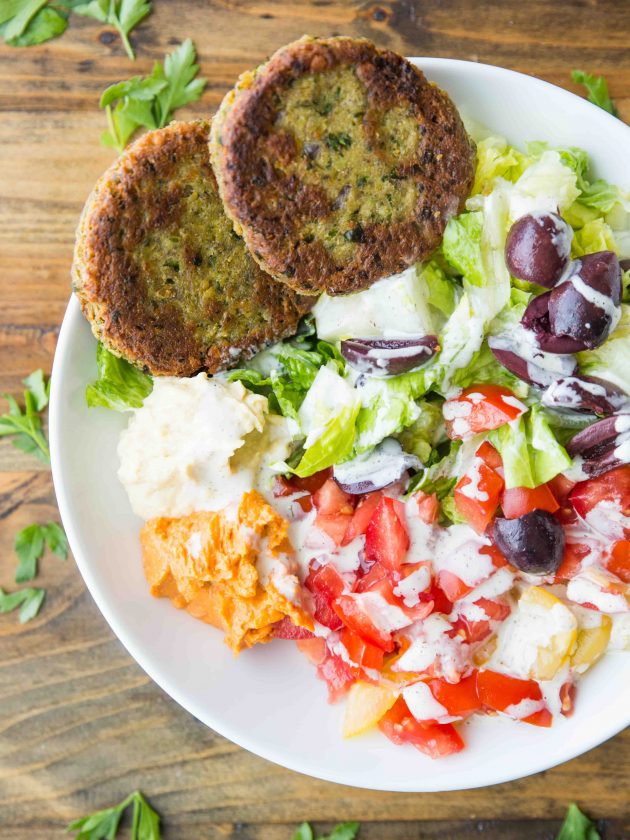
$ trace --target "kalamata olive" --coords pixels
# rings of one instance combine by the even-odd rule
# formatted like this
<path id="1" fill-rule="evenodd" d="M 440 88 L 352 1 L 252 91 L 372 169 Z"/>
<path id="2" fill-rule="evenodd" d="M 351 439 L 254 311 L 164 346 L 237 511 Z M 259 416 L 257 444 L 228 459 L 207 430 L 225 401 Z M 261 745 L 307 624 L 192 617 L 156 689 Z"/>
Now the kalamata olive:
<path id="1" fill-rule="evenodd" d="M 437 336 L 425 336 L 411 339 L 352 339 L 341 341 L 340 349 L 342 354 L 350 366 L 364 373 L 379 377 L 383 377 L 401 374 L 425 364 L 434 356 L 439 347 Z"/>
<path id="2" fill-rule="evenodd" d="M 595 477 L 624 464 L 630 463 L 630 413 L 625 413 L 603 419 L 577 433 L 566 446 L 567 451 L 586 476 Z"/>
<path id="3" fill-rule="evenodd" d="M 535 333 L 520 328 L 512 333 L 489 337 L 488 344 L 497 361 L 522 380 L 537 387 L 546 388 L 560 377 L 572 376 L 578 369 L 577 363 L 572 355 L 551 354 L 544 352 L 537 346 Z"/>
<path id="4" fill-rule="evenodd" d="M 563 558 L 565 538 L 562 526 L 549 512 L 537 509 L 516 519 L 495 518 L 493 532 L 495 544 L 511 564 L 523 572 L 534 574 L 555 574 Z"/>
<path id="5" fill-rule="evenodd" d="M 536 337 L 536 341 L 541 350 L 549 353 L 562 354 L 570 354 L 586 349 L 585 343 L 566 336 L 556 336 L 551 329 L 549 314 L 549 303 L 552 292 L 546 292 L 533 298 L 527 307 L 521 321 L 522 326 L 534 332 Z"/>
<path id="6" fill-rule="evenodd" d="M 506 264 L 511 274 L 517 278 L 550 288 L 554 286 L 562 276 L 570 261 L 572 234 L 571 228 L 558 214 L 538 212 L 522 216 L 512 226 L 507 237 L 505 249 Z"/>
<path id="7" fill-rule="evenodd" d="M 549 301 L 549 320 L 551 331 L 554 335 L 570 337 L 583 344 L 584 349 L 592 349 L 600 345 L 615 327 L 620 317 L 621 281 L 621 269 L 616 255 L 608 250 L 584 256 L 577 264 L 576 271 L 566 280 L 551 291 Z"/>
<path id="8" fill-rule="evenodd" d="M 367 493 L 387 487 L 397 481 L 410 469 L 418 469 L 422 467 L 422 462 L 415 456 L 404 452 L 400 443 L 392 438 L 386 438 L 370 452 L 356 456 L 351 460 L 335 466 L 333 472 L 333 476 L 338 485 L 346 492 L 355 495 Z"/>
<path id="9" fill-rule="evenodd" d="M 630 259 L 622 259 L 624 260 L 620 260 L 620 267 L 623 273 L 630 270 Z"/>
<path id="10" fill-rule="evenodd" d="M 593 414 L 603 416 L 608 416 L 630 406 L 630 397 L 614 385 L 598 378 L 585 376 L 572 376 L 556 379 L 542 394 L 541 401 L 543 405 L 558 410 Z"/>

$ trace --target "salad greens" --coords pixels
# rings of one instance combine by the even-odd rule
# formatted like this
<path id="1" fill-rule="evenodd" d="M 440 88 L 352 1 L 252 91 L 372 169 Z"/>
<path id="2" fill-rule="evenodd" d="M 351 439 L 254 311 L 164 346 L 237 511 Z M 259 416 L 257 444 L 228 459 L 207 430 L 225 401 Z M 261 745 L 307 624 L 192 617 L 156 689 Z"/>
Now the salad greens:
<path id="1" fill-rule="evenodd" d="M 187 39 L 164 58 L 164 63 L 156 62 L 151 74 L 146 77 L 136 76 L 108 87 L 101 96 L 100 105 L 106 112 L 108 131 L 102 135 L 101 140 L 104 145 L 113 147 L 119 151 L 123 150 L 127 142 L 138 128 L 156 129 L 164 126 L 170 121 L 175 110 L 200 98 L 206 84 L 206 79 L 196 78 L 199 68 L 192 39 Z"/>
<path id="2" fill-rule="evenodd" d="M 45 546 L 52 552 L 64 560 L 68 557 L 68 542 L 62 527 L 53 521 L 44 525 L 34 524 L 25 527 L 16 534 L 14 541 L 14 548 L 19 561 L 15 576 L 16 583 L 21 583 L 32 580 L 36 577 L 38 562 L 43 555 Z"/>
<path id="3" fill-rule="evenodd" d="M 297 829 L 291 840 L 354 840 L 358 834 L 359 826 L 359 822 L 347 822 L 341 823 L 334 827 L 330 834 L 315 836 L 309 823 L 303 822 Z"/>
<path id="4" fill-rule="evenodd" d="M 86 400 L 89 407 L 100 406 L 118 411 L 125 411 L 141 407 L 145 397 L 151 393 L 153 385 L 151 377 L 143 373 L 127 361 L 112 354 L 100 341 L 96 350 L 96 358 L 98 373 L 97 379 L 86 386 Z"/>
<path id="5" fill-rule="evenodd" d="M 586 88 L 588 100 L 614 116 L 618 116 L 617 110 L 609 94 L 607 80 L 602 76 L 597 76 L 577 69 L 572 71 L 571 77 L 575 83 L 583 85 Z"/>
<path id="6" fill-rule="evenodd" d="M 127 35 L 151 12 L 151 3 L 144 0 L 90 0 L 90 2 L 73 5 L 73 11 L 78 14 L 90 17 L 114 27 L 119 33 L 126 52 L 131 60 L 135 60 L 135 56 Z"/>
<path id="7" fill-rule="evenodd" d="M 37 370 L 22 381 L 26 387 L 23 395 L 24 399 L 24 409 L 20 408 L 15 398 L 7 394 L 3 395 L 9 405 L 9 412 L 0 416 L 0 437 L 10 437 L 13 446 L 24 452 L 33 454 L 46 464 L 50 464 L 50 454 L 47 440 L 43 431 L 41 413 L 48 405 L 50 389 L 50 380 L 45 377 L 42 370 Z"/>

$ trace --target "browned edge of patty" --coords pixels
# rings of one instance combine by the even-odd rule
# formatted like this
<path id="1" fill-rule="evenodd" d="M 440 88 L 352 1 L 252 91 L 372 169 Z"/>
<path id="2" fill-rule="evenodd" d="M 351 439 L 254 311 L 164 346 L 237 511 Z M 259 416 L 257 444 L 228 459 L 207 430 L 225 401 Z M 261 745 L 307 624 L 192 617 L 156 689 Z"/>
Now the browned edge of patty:
<path id="1" fill-rule="evenodd" d="M 328 39 L 304 38 L 279 50 L 255 72 L 243 75 L 242 82 L 225 97 L 211 135 L 211 156 L 225 208 L 260 265 L 275 278 L 305 294 L 343 294 L 366 288 L 379 278 L 401 271 L 427 256 L 438 246 L 448 219 L 462 211 L 474 179 L 475 149 L 449 96 L 425 79 L 422 72 L 396 53 L 379 49 L 369 40 L 339 37 Z M 417 181 L 419 195 L 414 217 L 392 223 L 365 225 L 351 261 L 338 266 L 320 241 L 307 242 L 300 238 L 300 228 L 305 221 L 326 217 L 331 211 L 331 201 L 322 189 L 288 180 L 269 160 L 278 155 L 299 153 L 292 138 L 273 133 L 278 113 L 278 95 L 304 74 L 320 72 L 343 64 L 356 67 L 357 76 L 367 89 L 368 109 L 363 121 L 368 133 L 371 127 L 370 104 L 377 110 L 387 110 L 400 104 L 410 108 L 423 128 L 415 162 L 403 164 L 399 173 Z"/>
<path id="2" fill-rule="evenodd" d="M 147 189 L 147 183 L 158 178 L 169 180 L 185 155 L 199 156 L 199 176 L 206 179 L 216 191 L 216 184 L 208 156 L 209 121 L 198 120 L 191 122 L 173 122 L 167 127 L 146 133 L 126 149 L 97 182 L 85 205 L 78 226 L 72 271 L 73 288 L 96 337 L 111 351 L 154 375 L 190 376 L 202 370 L 214 373 L 241 363 L 268 344 L 294 333 L 301 316 L 311 309 L 314 300 L 297 295 L 265 274 L 251 258 L 250 279 L 243 283 L 239 298 L 230 301 L 230 310 L 217 313 L 200 313 L 200 321 L 213 316 L 238 319 L 244 300 L 269 317 L 265 324 L 258 324 L 240 341 L 221 340 L 204 347 L 194 335 L 197 322 L 184 318 L 176 302 L 163 301 L 158 307 L 149 305 L 145 281 L 134 260 L 134 252 L 147 230 L 172 225 L 186 199 L 187 186 L 176 181 L 168 190 L 168 201 Z"/>

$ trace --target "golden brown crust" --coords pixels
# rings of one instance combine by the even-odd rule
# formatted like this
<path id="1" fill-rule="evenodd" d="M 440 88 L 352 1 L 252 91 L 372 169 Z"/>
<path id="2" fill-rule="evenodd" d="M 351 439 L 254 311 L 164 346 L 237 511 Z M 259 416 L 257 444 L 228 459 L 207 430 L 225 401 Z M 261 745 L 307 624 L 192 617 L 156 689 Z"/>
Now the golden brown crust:
<path id="1" fill-rule="evenodd" d="M 209 123 L 203 120 L 189 123 L 172 123 L 165 128 L 147 133 L 130 146 L 99 180 L 87 202 L 79 224 L 72 272 L 74 288 L 95 335 L 112 351 L 155 375 L 190 376 L 203 369 L 212 373 L 241 363 L 267 344 L 294 333 L 300 317 L 309 310 L 312 302 L 289 291 L 260 270 L 224 215 L 208 156 Z"/>
<path id="2" fill-rule="evenodd" d="M 475 150 L 450 99 L 406 60 L 363 39 L 337 38 L 319 40 L 304 38 L 278 51 L 265 65 L 244 76 L 235 90 L 226 95 L 211 132 L 211 158 L 226 210 L 261 266 L 277 279 L 305 294 L 338 294 L 361 290 L 383 276 L 400 271 L 430 254 L 439 243 L 448 219 L 462 210 L 474 178 Z M 287 113 L 286 104 L 291 101 L 291 91 L 308 76 L 321 78 L 323 73 L 363 94 L 366 109 L 347 116 L 360 119 L 360 132 L 354 145 L 363 149 L 347 172 L 348 183 L 334 196 L 309 176 L 314 167 L 307 162 L 310 146 L 329 142 L 322 133 L 312 145 L 314 120 L 303 119 L 303 112 Z M 390 166 L 390 179 L 413 191 L 413 203 L 403 210 L 394 206 L 393 221 L 374 213 L 372 222 L 337 232 L 343 213 L 339 211 L 351 189 L 385 160 Z M 398 112 L 411 120 L 418 135 L 411 154 L 397 155 L 383 128 L 390 114 Z M 330 235 L 346 238 L 336 249 L 330 247 Z M 350 160 L 349 148 L 340 148 L 345 161 Z M 351 98 L 342 91 L 341 106 Z"/>

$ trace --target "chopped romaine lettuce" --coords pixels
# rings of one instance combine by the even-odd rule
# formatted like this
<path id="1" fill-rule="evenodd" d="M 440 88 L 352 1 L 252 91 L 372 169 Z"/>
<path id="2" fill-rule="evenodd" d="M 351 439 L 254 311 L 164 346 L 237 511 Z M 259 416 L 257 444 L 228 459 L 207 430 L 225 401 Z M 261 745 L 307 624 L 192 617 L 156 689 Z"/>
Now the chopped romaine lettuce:
<path id="1" fill-rule="evenodd" d="M 582 352 L 577 354 L 580 370 L 583 374 L 600 378 L 616 385 L 630 395 L 630 304 L 621 304 L 621 318 L 616 328 L 606 341 L 596 349 Z"/>
<path id="2" fill-rule="evenodd" d="M 430 465 L 415 475 L 408 488 L 407 495 L 411 495 L 415 492 L 421 491 L 427 494 L 435 493 L 440 501 L 444 499 L 453 489 L 458 479 L 458 457 L 461 446 L 461 441 L 452 441 L 448 446 L 447 451 L 440 456 Z"/>
<path id="3" fill-rule="evenodd" d="M 355 444 L 354 454 L 359 454 L 372 448 L 386 437 L 395 436 L 420 417 L 420 409 L 414 400 L 426 392 L 427 386 L 423 376 L 423 371 L 417 371 L 388 379 L 368 377 L 366 383 L 362 388 L 358 389 L 363 405 L 358 415 L 356 426 L 357 434 Z"/>
<path id="4" fill-rule="evenodd" d="M 101 406 L 121 412 L 141 407 L 145 398 L 151 393 L 153 386 L 153 379 L 148 375 L 143 373 L 127 361 L 112 354 L 100 341 L 97 345 L 96 356 L 98 375 L 97 379 L 86 386 L 86 400 L 89 407 Z"/>
<path id="5" fill-rule="evenodd" d="M 422 400 L 417 403 L 419 411 L 418 417 L 398 434 L 398 439 L 406 452 L 415 455 L 425 464 L 429 461 L 433 450 L 445 437 L 445 426 L 442 411 L 442 401 L 432 401 Z"/>
<path id="6" fill-rule="evenodd" d="M 614 238 L 612 230 L 608 224 L 601 217 L 587 222 L 580 229 L 575 230 L 572 242 L 572 256 L 579 257 L 604 250 L 611 250 L 618 254 L 618 248 Z"/>
<path id="7" fill-rule="evenodd" d="M 344 406 L 338 414 L 328 420 L 323 429 L 312 445 L 306 448 L 302 457 L 294 472 L 301 477 L 306 477 L 345 460 L 351 455 L 355 433 L 355 425 L 360 406 L 358 401 L 354 404 Z"/>
<path id="8" fill-rule="evenodd" d="M 486 279 L 486 274 L 483 263 L 481 249 L 481 241 L 483 225 L 483 213 L 478 212 L 465 212 L 450 219 L 444 232 L 442 248 L 445 259 L 463 276 L 468 283 L 477 286 L 483 286 Z"/>
<path id="9" fill-rule="evenodd" d="M 453 280 L 448 277 L 436 260 L 432 260 L 426 263 L 418 265 L 417 270 L 420 281 L 426 284 L 428 303 L 448 318 L 455 308 L 458 298 L 458 294 L 461 290 Z"/>
<path id="10" fill-rule="evenodd" d="M 489 432 L 488 438 L 499 452 L 503 461 L 506 487 L 510 489 L 514 487 L 534 488 L 548 481 L 571 466 L 572 461 L 566 451 L 555 438 L 543 409 L 535 405 L 530 411 L 517 420 Z"/>
<path id="11" fill-rule="evenodd" d="M 508 145 L 504 137 L 490 136 L 477 143 L 477 163 L 474 183 L 471 196 L 479 193 L 488 194 L 492 189 L 496 178 L 501 177 L 508 181 L 515 182 L 520 176 L 531 161 L 528 157 L 514 147 Z"/>

